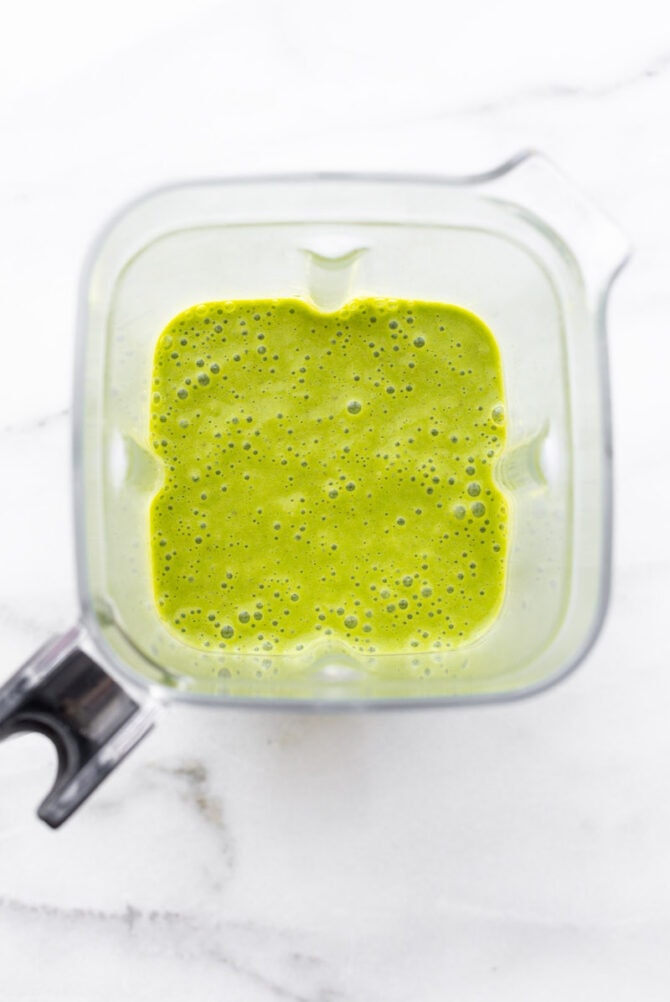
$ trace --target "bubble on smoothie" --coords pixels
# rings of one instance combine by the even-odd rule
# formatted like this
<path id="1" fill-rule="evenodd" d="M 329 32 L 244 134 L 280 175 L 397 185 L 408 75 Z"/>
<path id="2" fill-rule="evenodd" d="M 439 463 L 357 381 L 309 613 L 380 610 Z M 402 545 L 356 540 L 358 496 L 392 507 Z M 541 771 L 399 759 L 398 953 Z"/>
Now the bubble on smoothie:
<path id="1" fill-rule="evenodd" d="M 467 489 L 467 493 L 472 497 L 478 497 L 481 493 L 481 485 L 476 481 L 468 484 Z"/>
<path id="2" fill-rule="evenodd" d="M 347 405 L 347 410 L 350 414 L 355 415 L 361 413 L 362 407 L 360 401 L 356 400 L 351 400 Z"/>

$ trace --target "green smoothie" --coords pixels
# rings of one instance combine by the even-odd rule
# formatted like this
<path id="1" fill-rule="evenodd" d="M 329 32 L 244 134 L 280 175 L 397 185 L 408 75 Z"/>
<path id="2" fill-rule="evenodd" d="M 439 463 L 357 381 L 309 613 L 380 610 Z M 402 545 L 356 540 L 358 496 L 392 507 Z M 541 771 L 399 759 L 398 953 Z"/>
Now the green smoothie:
<path id="1" fill-rule="evenodd" d="M 471 641 L 494 621 L 504 598 L 509 508 L 493 473 L 505 441 L 504 400 L 500 356 L 493 335 L 479 318 L 459 307 L 427 302 L 380 299 L 359 299 L 332 313 L 322 313 L 299 299 L 215 302 L 196 306 L 178 315 L 160 336 L 154 356 L 151 441 L 164 469 L 164 483 L 150 506 L 150 535 L 155 601 L 168 627 L 193 648 L 287 656 L 318 645 L 361 654 L 413 653 L 452 649 Z"/>

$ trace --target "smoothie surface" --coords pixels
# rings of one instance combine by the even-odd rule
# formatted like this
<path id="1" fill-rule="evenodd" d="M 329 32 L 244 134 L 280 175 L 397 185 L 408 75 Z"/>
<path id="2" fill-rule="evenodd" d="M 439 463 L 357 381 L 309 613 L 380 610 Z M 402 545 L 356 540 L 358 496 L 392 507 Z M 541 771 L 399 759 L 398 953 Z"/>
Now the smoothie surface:
<path id="1" fill-rule="evenodd" d="M 495 464 L 506 440 L 501 356 L 492 333 L 479 318 L 459 307 L 429 302 L 369 298 L 353 301 L 335 312 L 323 314 L 299 299 L 210 302 L 185 310 L 170 322 L 157 341 L 153 363 L 150 438 L 164 469 L 164 482 L 150 507 L 151 560 L 156 604 L 169 629 L 194 648 L 288 656 L 315 646 L 361 654 L 397 654 L 452 649 L 471 641 L 494 621 L 504 596 L 508 529 L 508 505 L 494 477 Z"/>

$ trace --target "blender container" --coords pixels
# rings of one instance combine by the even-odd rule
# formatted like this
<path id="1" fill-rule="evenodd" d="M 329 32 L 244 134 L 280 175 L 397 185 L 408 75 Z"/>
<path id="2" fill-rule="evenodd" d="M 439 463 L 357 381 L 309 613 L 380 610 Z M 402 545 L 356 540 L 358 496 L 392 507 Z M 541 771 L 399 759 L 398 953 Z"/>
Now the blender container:
<path id="1" fill-rule="evenodd" d="M 175 697 L 223 706 L 262 705 L 332 709 L 461 704 L 510 698 L 537 692 L 566 675 L 582 659 L 600 631 L 607 603 L 611 557 L 611 448 L 605 320 L 608 291 L 629 252 L 622 234 L 542 156 L 527 152 L 486 175 L 464 178 L 328 175 L 245 178 L 184 185 L 154 192 L 125 209 L 98 241 L 84 275 L 78 335 L 74 435 L 76 538 L 81 621 L 72 631 L 46 645 L 0 691 L 0 735 L 37 728 L 53 738 L 59 753 L 59 775 L 39 814 L 51 825 L 60 824 L 152 726 L 158 705 Z M 506 403 L 507 442 L 494 473 L 511 509 L 506 592 L 497 619 L 483 635 L 456 650 L 353 657 L 334 648 L 318 655 L 247 655 L 191 648 L 167 628 L 154 603 L 150 561 L 149 505 L 163 478 L 149 439 L 152 356 L 159 333 L 176 314 L 200 302 L 297 296 L 326 312 L 365 295 L 457 304 L 478 315 L 493 332 L 501 353 Z"/>

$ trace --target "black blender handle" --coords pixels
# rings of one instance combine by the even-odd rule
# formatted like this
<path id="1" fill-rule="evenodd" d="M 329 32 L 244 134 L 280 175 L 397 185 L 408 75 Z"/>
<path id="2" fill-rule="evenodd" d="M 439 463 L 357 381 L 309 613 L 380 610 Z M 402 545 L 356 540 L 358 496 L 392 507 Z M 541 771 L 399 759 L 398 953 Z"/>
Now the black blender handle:
<path id="1" fill-rule="evenodd" d="M 38 816 L 53 828 L 60 826 L 83 802 L 153 727 L 156 706 L 149 698 L 139 701 L 129 695 L 82 647 L 85 635 L 78 627 L 65 634 L 51 640 L 32 656 L 0 689 L 0 740 L 20 732 L 40 732 L 51 739 L 57 750 L 58 768 L 53 787 L 38 809 Z"/>

